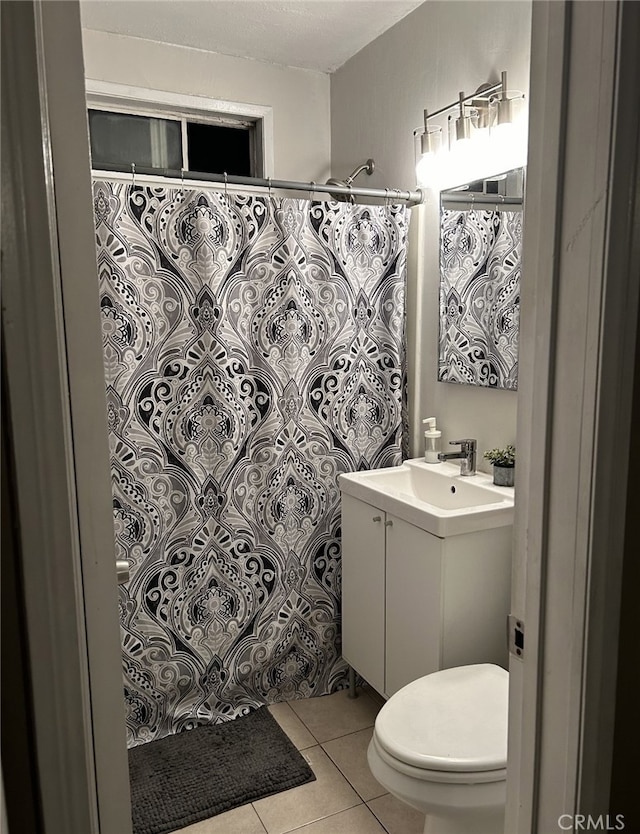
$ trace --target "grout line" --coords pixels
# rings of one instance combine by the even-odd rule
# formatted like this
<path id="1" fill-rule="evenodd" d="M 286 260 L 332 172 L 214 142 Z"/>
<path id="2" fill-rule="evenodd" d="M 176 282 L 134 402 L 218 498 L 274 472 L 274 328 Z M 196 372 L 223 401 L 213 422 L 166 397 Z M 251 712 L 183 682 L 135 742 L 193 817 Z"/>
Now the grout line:
<path id="1" fill-rule="evenodd" d="M 384 830 L 387 834 L 391 834 L 390 830 L 376 814 L 374 810 L 369 806 L 369 801 L 364 803 L 370 812 L 374 817 L 379 824 Z M 375 799 L 380 798 L 376 797 Z M 383 794 L 383 796 L 385 795 L 387 794 Z M 372 801 L 374 800 L 369 800 Z"/>
<path id="2" fill-rule="evenodd" d="M 287 706 L 293 718 L 301 723 L 303 728 L 311 735 L 313 742 L 303 747 L 297 747 L 293 739 L 286 730 L 284 726 L 282 726 L 274 714 L 272 713 L 273 716 L 279 725 L 281 729 L 300 753 L 305 750 L 317 745 L 319 743 L 311 731 L 295 711 L 290 705 L 290 702 L 278 702 Z"/>
<path id="3" fill-rule="evenodd" d="M 318 822 L 330 819 L 348 811 L 361 805 L 367 805 L 363 801 L 349 807 L 323 817 L 319 817 L 306 823 L 299 827 L 294 829 L 288 829 L 281 834 L 295 834 L 295 832 L 303 832 L 310 826 Z M 371 809 L 367 809 L 372 813 Z"/>
<path id="4" fill-rule="evenodd" d="M 321 745 L 329 744 L 335 741 L 346 738 L 349 736 L 364 732 L 366 730 L 373 730 L 375 725 L 371 724 L 361 728 L 357 730 L 350 731 L 338 737 L 321 742 Z"/>
<path id="5" fill-rule="evenodd" d="M 253 802 L 252 804 L 251 802 L 251 806 L 254 813 L 258 819 L 261 826 L 265 834 L 268 834 L 268 831 Z"/>
<path id="6" fill-rule="evenodd" d="M 373 730 L 374 724 L 345 734 L 335 739 L 333 739 L 299 750 L 307 762 L 311 767 L 311 765 L 304 753 L 314 747 L 320 747 L 331 762 L 360 799 L 363 804 L 369 801 L 380 797 L 386 795 L 387 791 L 380 785 L 381 793 L 375 796 L 366 798 L 360 794 L 358 789 L 351 780 L 348 775 L 340 766 L 338 762 L 334 760 L 329 751 L 325 749 L 325 745 L 330 744 L 334 741 L 337 741 L 367 730 Z"/>
<path id="7" fill-rule="evenodd" d="M 318 743 L 307 748 L 303 751 L 299 751 L 311 769 L 313 770 L 311 763 L 308 758 L 306 754 L 316 748 L 322 749 L 321 745 Z M 323 750 L 324 753 L 331 762 L 333 762 L 327 752 Z M 315 770 L 314 773 L 315 776 Z"/>
<path id="8" fill-rule="evenodd" d="M 376 799 L 389 793 L 381 786 L 382 793 L 375 796 L 366 798 L 362 796 L 357 788 L 350 779 L 346 772 L 340 767 L 339 763 L 334 760 L 329 751 L 325 750 L 324 745 L 332 742 L 338 740 L 338 739 L 333 739 L 320 745 L 324 751 L 336 768 L 342 775 L 356 794 L 360 797 L 365 804 L 369 801 Z M 339 738 L 343 739 L 358 732 L 361 732 L 366 729 L 373 729 L 373 724 L 371 727 L 363 728 L 353 733 L 346 734 Z"/>

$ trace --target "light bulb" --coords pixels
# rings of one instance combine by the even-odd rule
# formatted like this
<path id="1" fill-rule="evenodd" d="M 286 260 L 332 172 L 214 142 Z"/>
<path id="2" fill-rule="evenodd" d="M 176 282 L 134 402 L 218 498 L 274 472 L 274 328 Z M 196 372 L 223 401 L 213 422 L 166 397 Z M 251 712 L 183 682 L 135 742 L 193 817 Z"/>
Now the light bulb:
<path id="1" fill-rule="evenodd" d="M 419 137 L 416 148 L 416 180 L 418 185 L 435 189 L 439 188 L 439 167 L 441 159 L 442 137 L 442 127 L 427 124 L 424 132 Z"/>
<path id="2" fill-rule="evenodd" d="M 416 166 L 416 179 L 418 185 L 433 188 L 437 188 L 439 155 L 433 152 L 429 152 L 422 155 Z"/>
<path id="3" fill-rule="evenodd" d="M 514 136 L 514 125 L 510 122 L 506 122 L 492 127 L 492 139 L 501 143 L 508 143 Z"/>

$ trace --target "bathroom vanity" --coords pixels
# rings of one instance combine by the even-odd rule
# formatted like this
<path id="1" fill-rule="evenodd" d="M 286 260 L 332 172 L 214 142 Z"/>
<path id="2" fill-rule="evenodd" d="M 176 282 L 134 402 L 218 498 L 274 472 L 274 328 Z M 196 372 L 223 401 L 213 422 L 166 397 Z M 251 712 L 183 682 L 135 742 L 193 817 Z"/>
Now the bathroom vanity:
<path id="1" fill-rule="evenodd" d="M 510 600 L 511 543 L 514 502 L 512 489 L 492 487 L 490 477 L 481 474 L 461 479 L 458 466 L 452 464 L 428 465 L 418 459 L 394 468 L 340 476 L 342 495 L 342 624 L 343 658 L 377 691 L 387 697 L 416 678 L 444 668 L 482 662 L 507 665 L 506 623 Z"/>

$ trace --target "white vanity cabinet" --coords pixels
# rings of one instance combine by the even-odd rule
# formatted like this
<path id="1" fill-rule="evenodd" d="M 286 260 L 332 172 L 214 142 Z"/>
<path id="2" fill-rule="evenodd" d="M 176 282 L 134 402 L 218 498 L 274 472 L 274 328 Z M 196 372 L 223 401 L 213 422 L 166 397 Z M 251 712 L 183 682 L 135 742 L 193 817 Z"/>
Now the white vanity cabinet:
<path id="1" fill-rule="evenodd" d="M 342 634 L 344 659 L 377 691 L 388 697 L 410 681 L 439 669 L 479 662 L 507 664 L 506 622 L 510 599 L 511 525 L 440 538 L 393 514 L 343 492 L 342 501 Z"/>

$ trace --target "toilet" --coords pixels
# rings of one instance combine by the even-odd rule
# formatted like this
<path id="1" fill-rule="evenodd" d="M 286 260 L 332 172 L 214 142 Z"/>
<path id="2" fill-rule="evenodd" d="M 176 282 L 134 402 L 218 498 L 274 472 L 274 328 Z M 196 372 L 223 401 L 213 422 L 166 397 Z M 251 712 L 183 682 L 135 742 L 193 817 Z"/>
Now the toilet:
<path id="1" fill-rule="evenodd" d="M 508 716 L 508 672 L 494 664 L 478 664 L 447 669 L 427 675 L 408 684 L 391 696 L 378 714 L 368 752 L 369 767 L 376 780 L 392 794 L 426 815 L 424 834 L 503 834 L 506 793 L 507 732 Z"/>

